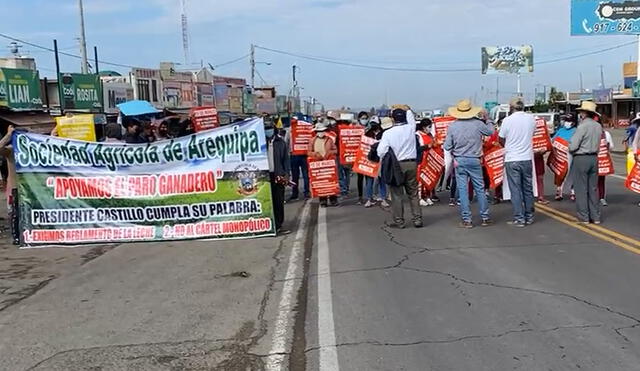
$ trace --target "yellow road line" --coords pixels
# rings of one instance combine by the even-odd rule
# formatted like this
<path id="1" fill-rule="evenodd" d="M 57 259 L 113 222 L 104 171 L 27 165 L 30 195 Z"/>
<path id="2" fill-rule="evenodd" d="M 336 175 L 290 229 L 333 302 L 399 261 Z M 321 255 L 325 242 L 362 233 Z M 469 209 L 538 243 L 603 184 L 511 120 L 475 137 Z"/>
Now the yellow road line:
<path id="1" fill-rule="evenodd" d="M 536 205 L 537 210 L 543 214 L 566 225 L 573 227 L 599 239 L 613 244 L 626 250 L 640 255 L 640 241 L 603 227 L 591 224 L 587 226 L 577 224 L 577 218 L 547 206 L 541 205 Z"/>

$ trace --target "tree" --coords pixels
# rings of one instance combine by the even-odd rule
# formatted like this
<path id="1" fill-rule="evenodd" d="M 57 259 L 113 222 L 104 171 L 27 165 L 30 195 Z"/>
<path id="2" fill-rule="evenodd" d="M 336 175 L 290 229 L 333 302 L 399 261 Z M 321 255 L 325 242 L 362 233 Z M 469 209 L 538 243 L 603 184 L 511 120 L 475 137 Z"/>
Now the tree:
<path id="1" fill-rule="evenodd" d="M 562 101 L 566 100 L 565 94 L 562 92 L 558 91 L 555 87 L 551 87 L 550 90 L 548 102 L 549 107 L 550 106 L 555 106 L 558 101 Z"/>

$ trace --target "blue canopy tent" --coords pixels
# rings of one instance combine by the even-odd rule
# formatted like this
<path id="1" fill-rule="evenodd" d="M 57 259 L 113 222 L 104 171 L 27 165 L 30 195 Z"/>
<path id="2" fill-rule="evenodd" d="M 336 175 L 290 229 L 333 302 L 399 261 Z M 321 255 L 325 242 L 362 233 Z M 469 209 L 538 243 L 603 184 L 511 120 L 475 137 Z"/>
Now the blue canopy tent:
<path id="1" fill-rule="evenodd" d="M 160 113 L 150 102 L 142 100 L 134 100 L 119 104 L 116 106 L 120 111 L 123 116 L 137 116 L 155 114 Z"/>

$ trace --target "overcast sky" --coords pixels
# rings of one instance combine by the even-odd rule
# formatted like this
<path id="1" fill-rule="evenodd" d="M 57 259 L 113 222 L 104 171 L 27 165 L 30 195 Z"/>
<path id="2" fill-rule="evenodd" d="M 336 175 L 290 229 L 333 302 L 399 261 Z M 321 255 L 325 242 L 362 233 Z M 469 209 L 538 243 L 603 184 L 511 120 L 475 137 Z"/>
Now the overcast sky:
<path id="1" fill-rule="evenodd" d="M 188 16 L 192 62 L 220 64 L 248 54 L 251 43 L 278 50 L 356 63 L 389 67 L 426 68 L 477 68 L 478 72 L 442 73 L 385 72 L 330 64 L 258 50 L 256 59 L 273 65 L 258 65 L 259 73 L 268 84 L 277 86 L 281 93 L 286 93 L 291 85 L 291 66 L 296 63 L 301 69 L 298 76 L 303 95 L 314 96 L 328 108 L 338 106 L 367 107 L 400 102 L 423 108 L 439 107 L 464 97 L 475 98 L 477 103 L 495 99 L 496 75 L 484 76 L 480 74 L 480 47 L 487 45 L 533 45 L 536 62 L 584 53 L 633 41 L 632 37 L 607 36 L 573 37 L 569 36 L 570 0 L 564 0 L 291 0 L 188 0 Z M 183 62 L 180 19 L 180 0 L 85 0 L 87 47 L 99 46 L 100 59 L 132 65 L 157 68 L 160 61 Z M 77 55 L 79 22 L 77 0 L 3 0 L 0 32 L 34 43 L 49 46 L 55 37 L 63 50 Z M 597 88 L 600 83 L 600 65 L 604 65 L 606 86 L 622 84 L 622 63 L 637 56 L 637 47 L 633 45 L 593 56 L 559 63 L 537 65 L 534 73 L 521 76 L 524 96 L 532 96 L 536 85 L 554 85 L 564 90 L 579 90 L 579 72 L 583 73 L 584 88 Z M 52 75 L 55 67 L 52 53 L 25 46 L 24 51 L 35 57 L 42 75 Z M 216 74 L 249 78 L 249 58 L 218 68 Z M 500 75 L 500 101 L 507 101 L 516 91 L 516 76 Z M 79 71 L 79 60 L 63 56 L 61 63 L 63 72 Z M 103 65 L 101 69 L 127 70 Z M 8 44 L 8 40 L 0 39 L 3 46 Z"/>

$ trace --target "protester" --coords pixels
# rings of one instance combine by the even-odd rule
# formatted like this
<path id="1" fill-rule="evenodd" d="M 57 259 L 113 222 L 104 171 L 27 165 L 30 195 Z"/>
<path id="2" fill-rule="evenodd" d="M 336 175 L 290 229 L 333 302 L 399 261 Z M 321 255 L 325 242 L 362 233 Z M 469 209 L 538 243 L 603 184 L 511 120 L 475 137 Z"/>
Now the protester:
<path id="1" fill-rule="evenodd" d="M 279 235 L 285 235 L 291 232 L 283 227 L 285 216 L 284 212 L 285 196 L 285 186 L 289 183 L 290 165 L 289 152 L 285 142 L 280 136 L 276 134 L 276 129 L 273 121 L 269 120 L 264 122 L 265 128 L 265 135 L 267 139 L 267 147 L 270 177 L 273 208 L 276 232 Z"/>
<path id="2" fill-rule="evenodd" d="M 166 122 L 165 121 L 161 121 L 158 125 L 156 130 L 155 137 L 157 141 L 164 140 L 172 138 L 171 137 L 169 133 L 168 126 Z"/>
<path id="3" fill-rule="evenodd" d="M 533 169 L 533 137 L 536 127 L 535 118 L 530 114 L 524 112 L 524 103 L 520 97 L 513 99 L 510 103 L 511 114 L 504 119 L 499 133 L 500 141 L 505 149 L 505 173 L 510 191 L 513 210 L 513 220 L 507 223 L 520 228 L 532 224 L 534 216 L 534 195 L 532 179 Z"/>
<path id="4" fill-rule="evenodd" d="M 500 143 L 499 136 L 499 129 L 502 123 L 502 118 L 498 123 L 494 125 L 494 133 L 490 136 L 484 137 L 483 150 L 483 154 L 490 150 L 494 147 L 502 147 Z M 494 190 L 493 198 L 491 202 L 494 205 L 500 204 L 502 202 L 503 194 L 503 185 L 501 182 Z M 487 171 L 485 166 L 483 166 L 483 177 L 485 181 L 485 188 L 488 190 L 490 187 L 490 182 L 489 175 Z"/>
<path id="5" fill-rule="evenodd" d="M 640 152 L 639 154 L 640 148 L 640 135 L 636 135 L 632 143 L 631 148 L 632 153 L 634 157 L 636 163 L 640 163 Z M 639 208 L 640 207 L 640 203 L 638 203 Z"/>
<path id="6" fill-rule="evenodd" d="M 417 167 L 416 159 L 417 155 L 415 133 L 416 124 L 413 113 L 407 105 L 401 108 L 393 108 L 392 115 L 395 125 L 384 133 L 377 149 L 377 153 L 381 160 L 381 172 L 393 173 L 393 179 L 383 176 L 390 186 L 392 197 L 391 201 L 393 221 L 389 227 L 401 229 L 405 227 L 403 199 L 405 192 L 408 196 L 414 227 L 423 228 L 422 212 L 418 200 Z"/>
<path id="7" fill-rule="evenodd" d="M 112 123 L 108 123 L 105 127 L 105 142 L 115 142 L 117 143 L 122 142 L 122 127 L 121 125 L 114 122 L 110 122 Z"/>
<path id="8" fill-rule="evenodd" d="M 363 174 L 357 173 L 357 179 L 358 201 L 358 205 L 365 205 L 364 196 L 364 189 L 365 177 Z M 358 122 L 355 124 L 364 127 L 368 126 L 369 121 L 369 116 L 367 112 L 362 111 L 358 115 Z"/>
<path id="9" fill-rule="evenodd" d="M 379 188 L 380 206 L 385 207 L 390 207 L 386 200 L 387 197 L 386 186 L 383 182 L 379 181 L 380 177 L 379 176 L 375 178 L 365 176 L 365 192 L 366 202 L 364 206 L 368 208 L 375 206 L 376 202 L 374 194 L 375 185 L 378 184 Z M 374 117 L 369 121 L 369 125 L 364 135 L 377 140 L 381 139 L 383 132 L 379 117 Z"/>
<path id="10" fill-rule="evenodd" d="M 300 177 L 302 177 L 303 185 L 303 196 L 305 200 L 310 198 L 310 190 L 308 169 L 307 158 L 307 154 L 297 155 L 290 153 L 291 165 L 292 182 L 294 183 L 289 201 L 299 200 L 299 187 Z M 291 127 L 287 132 L 286 137 L 286 141 L 290 149 L 290 151 L 294 148 L 290 145 L 291 141 Z"/>
<path id="11" fill-rule="evenodd" d="M 492 224 L 488 202 L 484 190 L 484 181 L 482 173 L 482 165 L 481 161 L 482 153 L 483 136 L 490 136 L 494 133 L 493 125 L 489 122 L 485 123 L 478 118 L 478 114 L 483 110 L 479 107 L 474 107 L 469 99 L 465 99 L 458 102 L 456 106 L 449 108 L 448 114 L 457 119 L 449 126 L 444 148 L 451 152 L 455 163 L 455 175 L 460 203 L 460 209 L 462 220 L 460 227 L 465 228 L 473 228 L 472 216 L 470 206 L 470 201 L 467 197 L 470 179 L 478 200 L 483 226 L 488 226 Z"/>
<path id="12" fill-rule="evenodd" d="M 598 201 L 598 155 L 602 133 L 602 128 L 599 123 L 593 119 L 600 114 L 596 110 L 596 104 L 589 101 L 584 101 L 581 106 L 577 109 L 580 120 L 577 129 L 570 142 L 569 151 L 573 156 L 572 168 L 571 172 L 573 176 L 574 186 L 576 193 L 576 204 L 579 223 L 584 224 L 592 223 L 597 224 L 601 224 L 601 214 L 600 205 Z"/>
<path id="13" fill-rule="evenodd" d="M 328 120 L 324 120 L 318 122 L 315 126 L 314 131 L 316 132 L 316 136 L 310 141 L 309 148 L 308 159 L 323 160 L 336 159 L 338 152 L 334 141 L 328 134 L 329 129 Z M 320 207 L 334 206 L 338 205 L 337 195 L 326 197 L 320 197 Z"/>
<path id="14" fill-rule="evenodd" d="M 598 175 L 598 194 L 600 201 L 601 206 L 606 207 L 609 205 L 606 199 L 606 175 Z M 600 140 L 604 139 L 606 142 L 608 151 L 612 151 L 615 147 L 612 137 L 611 133 L 609 131 L 605 130 L 603 125 L 603 136 Z"/>
<path id="15" fill-rule="evenodd" d="M 552 139 L 561 138 L 569 142 L 570 142 L 576 130 L 577 124 L 576 117 L 572 114 L 566 114 L 561 117 L 561 124 L 559 128 Z M 570 187 L 570 197 L 572 201 L 575 201 L 575 192 L 573 186 L 573 182 L 571 174 L 567 174 L 563 183 L 556 188 L 555 201 L 561 201 L 564 199 L 564 195 L 563 191 L 565 187 Z M 573 159 L 570 153 L 568 155 L 568 164 L 570 170 L 571 164 Z"/>
<path id="16" fill-rule="evenodd" d="M 142 135 L 143 131 L 141 121 L 135 120 L 130 122 L 126 128 L 125 141 L 126 143 L 135 144 L 147 143 L 149 140 Z"/>
<path id="17" fill-rule="evenodd" d="M 419 175 L 422 168 L 426 166 L 428 150 L 434 145 L 434 139 L 431 133 L 432 121 L 426 117 L 416 124 L 416 135 L 418 147 L 417 149 L 418 177 L 420 206 L 432 206 L 435 204 L 431 197 L 435 197 L 435 192 L 432 190 L 427 190 L 426 188 L 419 179 Z"/>
<path id="18" fill-rule="evenodd" d="M 7 162 L 7 169 L 8 171 L 6 181 L 7 205 L 10 222 L 10 226 L 13 243 L 14 245 L 18 245 L 20 241 L 20 233 L 19 229 L 20 225 L 19 204 L 16 169 L 14 156 L 11 141 L 14 130 L 14 126 L 9 126 L 5 135 L 0 141 L 0 149 Z"/>

